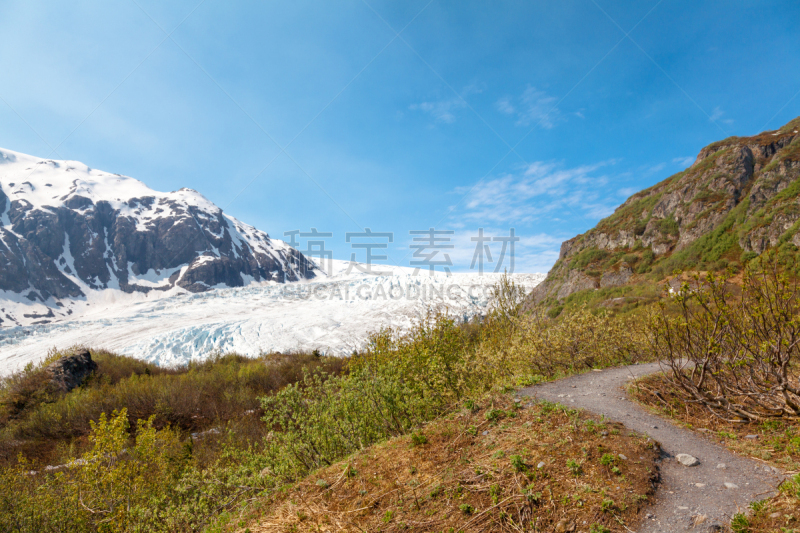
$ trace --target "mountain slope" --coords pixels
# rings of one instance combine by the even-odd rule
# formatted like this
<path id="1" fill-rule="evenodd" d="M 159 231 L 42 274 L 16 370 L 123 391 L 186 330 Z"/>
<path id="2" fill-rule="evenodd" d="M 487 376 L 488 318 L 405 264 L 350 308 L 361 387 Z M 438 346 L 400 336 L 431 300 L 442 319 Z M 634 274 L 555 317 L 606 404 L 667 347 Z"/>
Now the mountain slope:
<path id="1" fill-rule="evenodd" d="M 90 168 L 80 162 L 45 160 L 0 148 L 0 265 L 0 295 L 9 305 L 0 304 L 0 326 L 45 321 L 71 313 L 69 301 L 85 298 L 94 291 L 114 289 L 127 293 L 171 290 L 177 287 L 190 292 L 201 292 L 217 286 L 239 287 L 253 281 L 285 282 L 314 277 L 319 270 L 301 254 L 282 241 L 272 239 L 265 233 L 230 217 L 196 191 L 188 189 L 165 193 L 155 191 L 135 179 Z M 37 311 L 22 316 L 12 311 L 10 301 L 40 303 Z"/>
<path id="2" fill-rule="evenodd" d="M 553 306 L 591 297 L 592 292 L 600 290 L 598 297 L 624 296 L 634 292 L 631 287 L 663 278 L 674 270 L 720 270 L 730 266 L 736 268 L 771 247 L 786 252 L 796 252 L 800 242 L 800 117 L 778 130 L 765 132 L 751 137 L 731 137 L 704 147 L 691 167 L 629 198 L 610 216 L 600 221 L 595 228 L 562 244 L 559 258 L 543 283 L 537 287 L 531 297 L 531 304 L 544 302 Z"/>

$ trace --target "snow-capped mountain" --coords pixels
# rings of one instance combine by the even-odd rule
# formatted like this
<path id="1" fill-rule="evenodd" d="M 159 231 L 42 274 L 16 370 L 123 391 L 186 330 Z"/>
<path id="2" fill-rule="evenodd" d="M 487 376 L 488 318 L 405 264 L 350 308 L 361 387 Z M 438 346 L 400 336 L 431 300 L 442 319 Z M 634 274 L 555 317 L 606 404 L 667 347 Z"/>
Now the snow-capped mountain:
<path id="1" fill-rule="evenodd" d="M 267 234 L 228 215 L 196 191 L 184 188 L 173 192 L 156 192 L 136 179 L 93 169 L 80 162 L 47 160 L 0 148 L 0 327 L 42 323 L 71 315 L 78 304 L 83 305 L 107 291 L 132 294 L 174 290 L 198 293 L 217 287 L 241 287 L 253 282 L 282 282 L 313 278 L 320 272 L 315 265 L 283 241 L 272 239 Z"/>

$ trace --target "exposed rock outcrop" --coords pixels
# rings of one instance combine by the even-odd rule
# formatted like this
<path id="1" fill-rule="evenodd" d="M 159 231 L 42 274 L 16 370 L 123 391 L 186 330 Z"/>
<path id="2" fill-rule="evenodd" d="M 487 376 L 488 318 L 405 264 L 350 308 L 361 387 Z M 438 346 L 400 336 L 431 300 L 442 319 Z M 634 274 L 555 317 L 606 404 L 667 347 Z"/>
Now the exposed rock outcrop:
<path id="1" fill-rule="evenodd" d="M 46 368 L 46 372 L 49 374 L 51 383 L 57 390 L 66 393 L 81 385 L 86 378 L 97 368 L 97 364 L 92 359 L 89 350 L 85 349 L 81 349 L 69 356 L 65 356 L 52 363 Z"/>
<path id="2" fill-rule="evenodd" d="M 724 268 L 726 264 L 736 263 L 748 253 L 759 254 L 770 248 L 789 245 L 800 248 L 800 117 L 778 130 L 765 132 L 752 137 L 732 137 L 703 148 L 691 167 L 629 198 L 609 217 L 603 220 L 593 229 L 562 244 L 558 261 L 545 280 L 531 295 L 529 305 L 544 301 L 562 300 L 575 292 L 589 289 L 618 287 L 636 281 L 660 265 L 667 269 Z"/>
<path id="3" fill-rule="evenodd" d="M 610 270 L 602 274 L 600 282 L 600 287 L 604 288 L 607 287 L 616 287 L 624 285 L 627 283 L 633 274 L 633 272 L 627 264 L 623 263 L 617 270 Z"/>
<path id="4" fill-rule="evenodd" d="M 598 288 L 598 282 L 580 271 L 574 270 L 569 273 L 567 280 L 560 287 L 557 298 L 562 299 L 575 292 L 585 290 Z"/>

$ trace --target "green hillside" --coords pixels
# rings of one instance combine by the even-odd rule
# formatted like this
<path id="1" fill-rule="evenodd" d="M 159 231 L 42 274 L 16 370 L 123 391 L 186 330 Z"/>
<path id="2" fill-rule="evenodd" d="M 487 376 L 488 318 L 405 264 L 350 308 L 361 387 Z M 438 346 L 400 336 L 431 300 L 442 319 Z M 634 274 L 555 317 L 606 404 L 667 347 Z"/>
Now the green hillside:
<path id="1" fill-rule="evenodd" d="M 750 137 L 730 137 L 703 148 L 692 166 L 629 198 L 610 216 L 600 221 L 596 227 L 563 243 L 559 258 L 546 279 L 531 295 L 530 304 L 551 305 L 554 314 L 564 306 L 588 301 L 608 307 L 626 307 L 650 300 L 659 291 L 657 283 L 676 270 L 736 270 L 768 249 L 776 249 L 781 253 L 795 253 L 800 245 L 800 117 L 777 130 Z"/>

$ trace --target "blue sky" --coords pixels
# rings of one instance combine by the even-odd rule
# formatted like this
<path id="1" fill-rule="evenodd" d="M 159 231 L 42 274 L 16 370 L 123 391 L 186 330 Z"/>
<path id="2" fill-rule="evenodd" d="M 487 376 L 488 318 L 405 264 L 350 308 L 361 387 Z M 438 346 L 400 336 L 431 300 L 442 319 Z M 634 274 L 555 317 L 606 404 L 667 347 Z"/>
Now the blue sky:
<path id="1" fill-rule="evenodd" d="M 495 237 L 517 232 L 516 272 L 546 271 L 556 259 L 560 242 L 592 227 L 632 193 L 687 167 L 704 145 L 731 135 L 749 135 L 779 126 L 800 114 L 800 4 L 789 2 L 719 2 L 572 0 L 555 2 L 381 1 L 253 2 L 124 0 L 58 2 L 13 0 L 0 3 L 0 147 L 44 157 L 80 160 L 94 167 L 135 177 L 160 190 L 194 187 L 227 212 L 278 237 L 289 230 L 333 232 L 328 244 L 337 258 L 348 259 L 352 250 L 345 232 L 394 232 L 388 263 L 409 265 L 411 230 L 453 230 L 453 270 L 469 270 L 478 228 Z M 489 242 L 495 260 L 501 243 Z"/>

